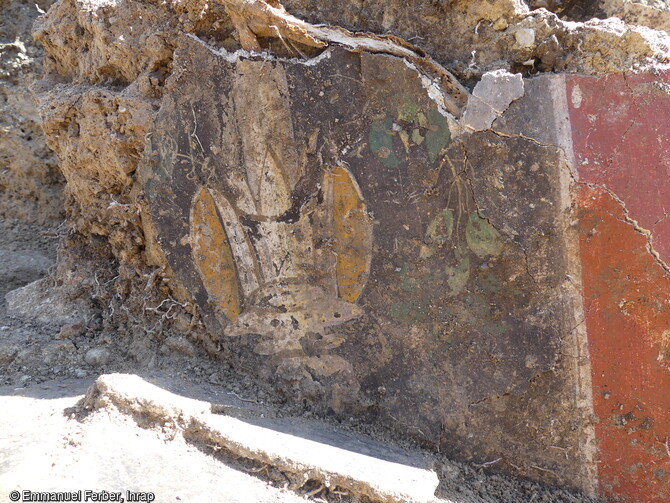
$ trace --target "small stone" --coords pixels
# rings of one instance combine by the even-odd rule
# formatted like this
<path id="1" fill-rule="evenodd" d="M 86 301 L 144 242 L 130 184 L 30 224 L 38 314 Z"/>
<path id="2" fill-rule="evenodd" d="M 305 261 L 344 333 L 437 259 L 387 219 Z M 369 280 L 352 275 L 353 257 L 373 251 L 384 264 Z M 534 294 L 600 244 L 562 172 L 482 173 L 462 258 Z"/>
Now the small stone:
<path id="1" fill-rule="evenodd" d="M 105 364 L 110 360 L 111 354 L 107 348 L 101 347 L 97 347 L 89 350 L 86 354 L 84 358 L 85 362 L 93 366 L 101 366 Z"/>
<path id="2" fill-rule="evenodd" d="M 103 320 L 101 314 L 97 314 L 92 317 L 91 318 L 88 324 L 88 328 L 93 331 L 98 331 L 102 329 L 103 327 Z"/>
<path id="3" fill-rule="evenodd" d="M 17 356 L 19 352 L 19 347 L 15 345 L 0 345 L 0 365 L 5 366 L 10 364 Z"/>
<path id="4" fill-rule="evenodd" d="M 74 370 L 74 376 L 77 378 L 84 378 L 88 376 L 88 372 L 85 371 L 85 370 L 77 368 L 77 369 Z"/>
<path id="5" fill-rule="evenodd" d="M 49 365 L 62 362 L 61 361 L 65 358 L 76 351 L 75 346 L 69 340 L 62 340 L 58 341 L 52 341 L 44 346 L 41 351 L 41 355 L 43 362 Z"/>
<path id="6" fill-rule="evenodd" d="M 188 332 L 191 328 L 192 316 L 184 313 L 182 313 L 175 317 L 173 324 L 175 329 L 181 332 Z"/>
<path id="7" fill-rule="evenodd" d="M 530 28 L 520 28 L 515 31 L 514 36 L 515 34 L 516 43 L 521 47 L 527 47 L 532 46 L 535 42 L 535 30 Z"/>
<path id="8" fill-rule="evenodd" d="M 25 386 L 32 378 L 32 376 L 28 375 L 23 375 L 19 377 L 18 381 L 20 386 Z"/>
<path id="9" fill-rule="evenodd" d="M 192 356 L 196 353 L 192 343 L 184 336 L 171 336 L 166 339 L 165 344 L 172 350 L 184 354 L 188 356 Z"/>
<path id="10" fill-rule="evenodd" d="M 502 31 L 506 29 L 508 27 L 508 23 L 504 17 L 501 17 L 496 20 L 492 26 L 495 31 Z"/>
<path id="11" fill-rule="evenodd" d="M 215 372 L 210 375 L 208 379 L 209 383 L 214 384 L 219 384 L 220 381 L 218 373 Z"/>
<path id="12" fill-rule="evenodd" d="M 461 475 L 461 470 L 455 465 L 449 462 L 445 462 L 440 468 L 442 475 L 445 480 L 454 480 L 458 479 Z"/>
<path id="13" fill-rule="evenodd" d="M 76 324 L 67 325 L 61 328 L 60 332 L 56 337 L 56 339 L 71 339 L 77 337 L 86 333 L 86 326 L 82 323 L 74 323 Z"/>

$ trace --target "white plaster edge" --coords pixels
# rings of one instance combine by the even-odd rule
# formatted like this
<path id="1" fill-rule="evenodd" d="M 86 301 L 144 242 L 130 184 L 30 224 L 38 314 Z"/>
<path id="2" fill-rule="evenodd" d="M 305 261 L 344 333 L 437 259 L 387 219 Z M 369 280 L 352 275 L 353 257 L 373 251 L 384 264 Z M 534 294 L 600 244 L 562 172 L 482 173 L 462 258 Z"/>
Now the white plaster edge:
<path id="1" fill-rule="evenodd" d="M 331 58 L 332 48 L 325 49 L 320 55 L 308 59 L 298 58 L 281 58 L 267 52 L 256 52 L 243 49 L 239 49 L 233 52 L 229 52 L 224 48 L 217 48 L 212 46 L 195 35 L 188 32 L 185 36 L 197 42 L 214 54 L 223 58 L 230 63 L 235 63 L 244 58 L 253 58 L 255 57 L 270 61 L 274 61 L 295 64 L 301 64 L 305 66 L 313 66 L 318 64 L 324 60 Z"/>
<path id="2" fill-rule="evenodd" d="M 553 117 L 556 135 L 557 146 L 563 150 L 567 159 L 572 174 L 575 180 L 580 180 L 575 162 L 575 158 L 572 137 L 572 131 L 569 113 L 567 91 L 567 81 L 564 75 L 558 78 L 549 79 L 548 87 L 554 108 Z"/>
<path id="3" fill-rule="evenodd" d="M 582 429 L 582 437 L 581 454 L 583 458 L 582 489 L 591 496 L 597 495 L 598 489 L 597 441 L 595 432 L 593 394 L 590 357 L 583 294 L 583 288 L 579 233 L 572 220 L 572 208 L 573 202 L 571 189 L 575 180 L 574 154 L 566 88 L 568 84 L 564 75 L 550 80 L 549 90 L 553 105 L 553 113 L 559 146 L 565 153 L 568 169 L 559 169 L 560 210 L 567 220 L 565 228 L 567 271 L 570 276 L 567 283 L 571 301 L 570 306 L 573 329 L 566 347 L 568 355 L 575 351 L 572 359 L 575 382 L 575 401 L 577 408 L 581 411 L 585 425 Z"/>
<path id="4" fill-rule="evenodd" d="M 452 139 L 457 137 L 462 134 L 464 130 L 458 119 L 447 110 L 446 99 L 440 85 L 426 75 L 413 63 L 406 58 L 402 58 L 405 65 L 410 69 L 416 72 L 420 77 L 422 87 L 425 89 L 428 96 L 437 106 L 438 112 L 447 119 L 447 121 Z"/>

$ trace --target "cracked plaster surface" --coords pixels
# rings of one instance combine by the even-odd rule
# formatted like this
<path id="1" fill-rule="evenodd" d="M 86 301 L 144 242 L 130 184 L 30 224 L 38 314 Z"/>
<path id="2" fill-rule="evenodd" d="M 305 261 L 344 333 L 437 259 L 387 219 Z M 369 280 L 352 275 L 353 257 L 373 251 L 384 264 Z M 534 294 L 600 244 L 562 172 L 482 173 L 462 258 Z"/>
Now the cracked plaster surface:
<path id="1" fill-rule="evenodd" d="M 512 74 L 504 70 L 498 70 L 485 73 L 475 87 L 470 97 L 462 119 L 462 124 L 465 128 L 476 131 L 482 131 L 490 128 L 495 120 L 504 113 L 512 102 L 522 97 L 524 93 L 523 77 L 519 74 Z"/>

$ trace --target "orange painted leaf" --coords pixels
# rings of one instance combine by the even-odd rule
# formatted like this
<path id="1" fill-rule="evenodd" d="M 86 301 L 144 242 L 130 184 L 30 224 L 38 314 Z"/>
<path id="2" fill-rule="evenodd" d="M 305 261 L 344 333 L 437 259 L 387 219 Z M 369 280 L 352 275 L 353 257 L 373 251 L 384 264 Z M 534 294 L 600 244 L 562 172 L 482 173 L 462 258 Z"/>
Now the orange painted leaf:
<path id="1" fill-rule="evenodd" d="M 360 296 L 368 278 L 371 260 L 372 238 L 372 224 L 370 220 L 359 188 L 353 177 L 347 169 L 337 166 L 328 175 L 333 188 L 333 204 L 334 234 L 335 240 L 334 249 L 337 255 L 336 266 L 336 274 L 339 296 L 349 302 L 355 302 Z"/>
<path id="2" fill-rule="evenodd" d="M 217 210 L 215 202 L 209 190 L 203 187 L 194 198 L 191 214 L 191 239 L 193 259 L 205 288 L 210 297 L 209 301 L 216 305 L 217 309 L 223 312 L 227 318 L 234 321 L 239 317 L 241 310 L 241 300 L 235 263 L 227 235 Z"/>

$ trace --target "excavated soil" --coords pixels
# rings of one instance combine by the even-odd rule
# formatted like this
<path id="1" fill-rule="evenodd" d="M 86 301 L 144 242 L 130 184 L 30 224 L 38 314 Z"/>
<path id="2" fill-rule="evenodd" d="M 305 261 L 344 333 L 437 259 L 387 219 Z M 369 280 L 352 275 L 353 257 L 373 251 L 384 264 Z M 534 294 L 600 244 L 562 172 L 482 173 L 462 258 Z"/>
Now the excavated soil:
<path id="1" fill-rule="evenodd" d="M 33 81 L 42 73 L 42 50 L 32 39 L 31 31 L 32 23 L 42 9 L 47 9 L 52 2 L 48 0 L 37 2 L 20 2 L 4 0 L 0 4 L 0 219 L 7 221 L 13 219 L 23 223 L 49 225 L 60 222 L 64 219 L 63 202 L 63 178 L 58 168 L 55 156 L 47 146 L 41 127 L 36 101 L 29 88 Z"/>

